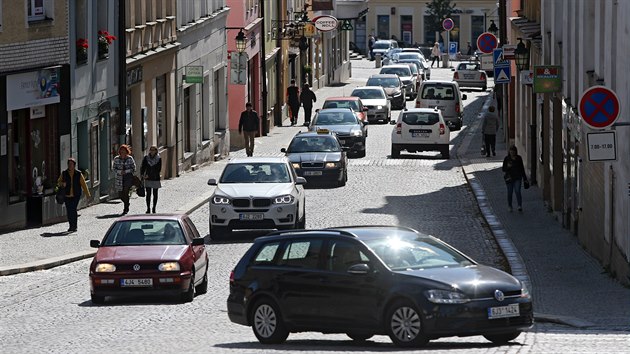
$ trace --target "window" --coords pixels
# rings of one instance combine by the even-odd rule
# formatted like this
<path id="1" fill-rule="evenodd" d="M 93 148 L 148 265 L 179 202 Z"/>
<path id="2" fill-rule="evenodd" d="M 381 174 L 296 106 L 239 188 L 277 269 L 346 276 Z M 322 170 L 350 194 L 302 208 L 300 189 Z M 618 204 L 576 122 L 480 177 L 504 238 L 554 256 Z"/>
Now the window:
<path id="1" fill-rule="evenodd" d="M 99 119 L 91 123 L 89 136 L 90 142 L 90 160 L 89 171 L 83 171 L 88 173 L 83 175 L 91 181 L 91 185 L 95 186 L 99 184 L 99 145 L 100 147 L 99 138 Z"/>
<path id="2" fill-rule="evenodd" d="M 430 16 L 424 16 L 424 44 L 428 44 L 432 43 L 436 41 L 436 32 L 432 30 L 430 26 L 431 22 Z"/>
<path id="3" fill-rule="evenodd" d="M 389 25 L 389 15 L 378 15 L 377 18 L 377 35 L 378 39 L 388 39 L 390 38 Z"/>
<path id="4" fill-rule="evenodd" d="M 192 136 L 191 132 L 192 128 L 191 123 L 191 91 L 190 87 L 184 89 L 183 112 L 182 122 L 183 136 L 184 140 L 183 143 L 184 148 L 184 152 L 191 152 L 191 146 L 192 148 L 191 140 Z"/>
<path id="5" fill-rule="evenodd" d="M 365 254 L 361 252 L 356 243 L 345 241 L 333 241 L 330 246 L 328 254 L 326 258 L 326 267 L 328 271 L 342 272 L 346 272 L 348 268 L 354 265 L 364 263 L 369 263 L 369 260 Z"/>
<path id="6" fill-rule="evenodd" d="M 3 28 L 2 27 L 2 0 L 0 0 L 0 31 L 1 33 Z"/>
<path id="7" fill-rule="evenodd" d="M 413 17 L 409 15 L 402 15 L 400 18 L 401 27 L 400 38 L 406 45 L 411 45 L 413 42 L 413 20 L 412 22 Z"/>
<path id="8" fill-rule="evenodd" d="M 27 0 L 27 14 L 29 22 L 43 20 L 46 18 L 45 10 L 44 5 L 44 0 Z"/>
<path id="9" fill-rule="evenodd" d="M 271 243 L 266 245 L 262 247 L 255 257 L 251 265 L 267 265 L 272 263 L 276 256 L 276 254 L 280 244 L 279 242 L 274 242 L 276 243 Z"/>
<path id="10" fill-rule="evenodd" d="M 158 147 L 163 147 L 167 145 L 167 141 L 166 137 L 167 135 L 166 118 L 166 78 L 165 74 L 160 76 L 156 77 L 156 108 L 157 138 Z"/>
<path id="11" fill-rule="evenodd" d="M 317 269 L 322 244 L 322 240 L 300 240 L 298 241 L 293 241 L 288 244 L 285 249 L 280 264 L 284 266 L 300 268 L 313 269 Z"/>
<path id="12" fill-rule="evenodd" d="M 135 3 L 134 13 L 135 19 L 135 25 L 142 25 L 143 23 L 142 9 L 143 1 L 141 0 L 136 0 Z"/>
<path id="13" fill-rule="evenodd" d="M 473 49 L 477 49 L 476 47 L 477 39 L 481 34 L 485 32 L 484 20 L 484 16 L 471 16 L 471 33 L 472 37 L 470 41 L 472 46 L 473 46 Z"/>

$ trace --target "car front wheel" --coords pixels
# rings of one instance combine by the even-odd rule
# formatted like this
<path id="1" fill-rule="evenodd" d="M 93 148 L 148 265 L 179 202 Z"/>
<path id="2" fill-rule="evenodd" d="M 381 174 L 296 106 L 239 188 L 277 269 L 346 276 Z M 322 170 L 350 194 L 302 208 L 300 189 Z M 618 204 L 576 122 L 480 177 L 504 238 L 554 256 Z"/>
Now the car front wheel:
<path id="1" fill-rule="evenodd" d="M 502 334 L 484 335 L 484 338 L 496 344 L 505 344 L 517 338 L 521 333 L 522 332 L 519 331 L 515 332 Z"/>
<path id="2" fill-rule="evenodd" d="M 253 331 L 260 343 L 267 344 L 276 344 L 283 343 L 287 338 L 289 333 L 284 324 L 280 315 L 280 313 L 275 304 L 271 300 L 265 299 L 261 299 L 252 307 L 251 322 Z"/>
<path id="3" fill-rule="evenodd" d="M 391 147 L 391 156 L 392 158 L 396 158 L 400 157 L 400 147 L 399 149 L 396 145 L 392 144 Z"/>
<path id="4" fill-rule="evenodd" d="M 427 344 L 429 340 L 423 333 L 422 322 L 420 313 L 412 303 L 406 300 L 399 300 L 390 307 L 385 320 L 387 321 L 385 324 L 388 335 L 394 344 L 400 347 L 418 347 Z"/>

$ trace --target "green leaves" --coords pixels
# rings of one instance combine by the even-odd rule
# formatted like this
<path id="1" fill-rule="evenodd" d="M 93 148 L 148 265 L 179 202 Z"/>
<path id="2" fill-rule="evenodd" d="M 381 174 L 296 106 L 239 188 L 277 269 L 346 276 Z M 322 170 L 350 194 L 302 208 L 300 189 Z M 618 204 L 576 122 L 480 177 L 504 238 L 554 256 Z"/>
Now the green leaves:
<path id="1" fill-rule="evenodd" d="M 443 31 L 442 22 L 444 19 L 450 17 L 455 10 L 456 5 L 454 2 L 451 6 L 451 0 L 433 0 L 427 3 L 427 7 L 426 14 L 429 15 L 428 24 L 432 30 L 441 32 Z"/>

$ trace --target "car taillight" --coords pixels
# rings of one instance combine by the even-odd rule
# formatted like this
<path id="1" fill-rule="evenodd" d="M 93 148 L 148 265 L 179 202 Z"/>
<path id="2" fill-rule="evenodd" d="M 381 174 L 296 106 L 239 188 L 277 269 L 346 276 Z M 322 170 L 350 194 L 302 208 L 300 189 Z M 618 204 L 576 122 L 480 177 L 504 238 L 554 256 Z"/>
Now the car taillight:
<path id="1" fill-rule="evenodd" d="M 456 113 L 460 113 L 460 105 L 458 102 L 455 106 L 455 109 Z"/>
<path id="2" fill-rule="evenodd" d="M 486 76 L 485 73 L 481 73 L 481 80 L 486 80 Z"/>
<path id="3" fill-rule="evenodd" d="M 232 270 L 230 274 L 229 279 L 230 284 L 234 284 L 234 271 Z"/>
<path id="4" fill-rule="evenodd" d="M 441 123 L 439 125 L 439 129 L 440 135 L 444 135 L 445 133 L 445 125 Z"/>
<path id="5" fill-rule="evenodd" d="M 397 134 L 401 134 L 402 130 L 401 122 L 400 124 L 399 122 L 396 126 L 396 132 Z"/>
<path id="6" fill-rule="evenodd" d="M 456 71 L 453 76 L 453 80 L 458 80 L 459 78 L 458 74 Z"/>
<path id="7" fill-rule="evenodd" d="M 416 101 L 415 108 L 421 108 L 421 104 L 420 101 Z"/>

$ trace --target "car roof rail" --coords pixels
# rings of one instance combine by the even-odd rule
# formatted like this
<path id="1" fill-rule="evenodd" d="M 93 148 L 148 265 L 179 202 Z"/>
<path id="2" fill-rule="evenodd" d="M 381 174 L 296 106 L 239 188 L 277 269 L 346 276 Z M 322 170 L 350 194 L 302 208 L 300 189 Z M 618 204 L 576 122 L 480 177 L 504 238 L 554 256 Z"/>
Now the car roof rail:
<path id="1" fill-rule="evenodd" d="M 335 232 L 343 235 L 352 237 L 356 238 L 358 236 L 346 230 L 338 230 L 334 228 L 327 228 L 323 229 L 300 229 L 280 230 L 274 231 L 264 236 L 277 236 L 286 234 L 297 233 L 304 233 L 323 232 L 321 231 L 328 232 Z"/>
<path id="2" fill-rule="evenodd" d="M 342 229 L 363 228 L 394 228 L 408 231 L 417 232 L 419 232 L 418 231 L 412 228 L 404 226 L 396 225 L 350 225 L 348 226 L 339 226 L 327 228 L 328 229 L 330 229 L 340 231 L 346 231 L 344 230 L 339 230 Z"/>

